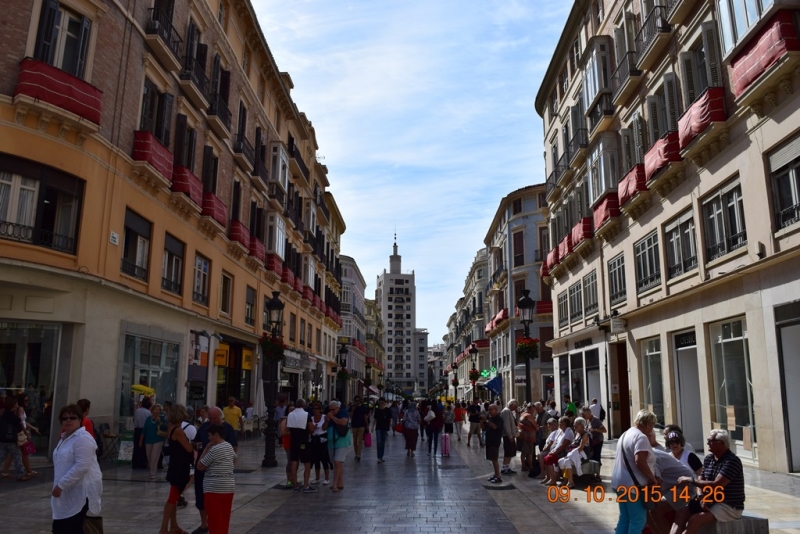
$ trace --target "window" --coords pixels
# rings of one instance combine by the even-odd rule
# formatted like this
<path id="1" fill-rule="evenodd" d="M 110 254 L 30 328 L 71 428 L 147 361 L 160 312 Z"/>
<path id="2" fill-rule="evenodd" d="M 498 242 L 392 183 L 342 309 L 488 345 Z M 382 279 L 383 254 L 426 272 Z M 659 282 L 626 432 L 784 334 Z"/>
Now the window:
<path id="1" fill-rule="evenodd" d="M 522 199 L 515 199 L 512 203 L 512 215 L 516 215 L 522 212 Z"/>
<path id="2" fill-rule="evenodd" d="M 188 168 L 193 174 L 195 171 L 195 155 L 196 149 L 197 133 L 195 129 L 190 127 L 187 122 L 187 116 L 179 113 L 176 118 L 175 155 L 175 166 L 180 166 Z"/>
<path id="3" fill-rule="evenodd" d="M 579 282 L 569 287 L 569 307 L 571 312 L 570 315 L 570 321 L 578 321 L 583 317 L 582 296 L 582 283 Z"/>
<path id="4" fill-rule="evenodd" d="M 705 221 L 706 253 L 706 261 L 710 261 L 746 245 L 747 241 L 744 214 L 743 200 L 738 179 L 733 182 L 721 188 L 703 203 L 703 213 Z"/>
<path id="5" fill-rule="evenodd" d="M 35 59 L 49 64 L 79 78 L 84 78 L 92 23 L 89 19 L 61 6 L 57 0 L 46 0 L 43 2 L 34 55 Z"/>
<path id="6" fill-rule="evenodd" d="M 232 289 L 233 279 L 231 275 L 223 271 L 222 273 L 220 289 L 220 308 L 221 312 L 229 315 L 231 311 Z"/>
<path id="7" fill-rule="evenodd" d="M 740 42 L 747 32 L 773 4 L 773 0 L 717 0 L 718 7 L 717 12 L 722 38 L 723 51 L 727 53 L 731 50 Z"/>
<path id="8" fill-rule="evenodd" d="M 683 73 L 682 77 L 684 102 L 687 108 L 710 87 L 721 87 L 722 83 L 718 40 L 716 27 L 713 20 L 702 24 L 702 38 L 686 52 L 682 52 L 679 56 L 679 60 Z"/>
<path id="9" fill-rule="evenodd" d="M 294 342 L 296 338 L 296 332 L 297 318 L 295 313 L 290 313 L 289 324 L 289 340 Z"/>
<path id="10" fill-rule="evenodd" d="M 566 290 L 558 295 L 557 302 L 559 322 L 559 326 L 562 327 L 569 325 L 568 302 L 568 294 Z"/>
<path id="11" fill-rule="evenodd" d="M 306 333 L 306 323 L 305 319 L 301 318 L 300 317 L 300 322 L 299 339 L 300 345 L 305 345 L 306 336 L 305 331 Z"/>
<path id="12" fill-rule="evenodd" d="M 616 190 L 619 179 L 619 175 L 617 162 L 618 156 L 618 149 L 616 135 L 604 132 L 599 136 L 600 140 L 596 144 L 589 156 L 588 161 L 588 175 L 589 197 L 592 204 L 607 192 Z"/>
<path id="13" fill-rule="evenodd" d="M 643 351 L 642 366 L 644 393 L 644 399 L 645 407 L 656 415 L 658 424 L 664 424 L 663 378 L 662 373 L 660 342 L 659 338 L 643 341 Z"/>
<path id="14" fill-rule="evenodd" d="M 270 176 L 280 184 L 284 191 L 288 191 L 289 164 L 287 155 L 282 144 L 275 144 L 272 148 L 272 159 Z"/>
<path id="15" fill-rule="evenodd" d="M 769 159 L 772 183 L 774 210 L 777 229 L 781 229 L 800 221 L 800 136 L 797 136 L 770 154 Z"/>
<path id="16" fill-rule="evenodd" d="M 165 236 L 164 252 L 162 264 L 162 289 L 179 295 L 181 294 L 183 261 L 185 245 L 168 233 Z"/>
<path id="17" fill-rule="evenodd" d="M 569 59 L 570 71 L 575 74 L 579 68 L 579 62 L 581 55 L 581 40 L 579 35 L 573 43 L 570 52 Z"/>
<path id="18" fill-rule="evenodd" d="M 221 25 L 224 31 L 227 27 L 227 13 L 228 9 L 227 2 L 223 1 L 220 1 L 218 10 L 217 19 L 220 25 Z"/>
<path id="19" fill-rule="evenodd" d="M 596 271 L 593 271 L 585 276 L 582 281 L 583 285 L 584 315 L 588 317 L 593 314 L 598 312 L 597 280 Z"/>
<path id="20" fill-rule="evenodd" d="M 648 109 L 649 118 L 648 122 L 651 146 L 668 132 L 673 132 L 677 131 L 678 125 L 678 119 L 681 114 L 678 103 L 677 80 L 673 73 L 664 74 L 664 80 L 662 85 L 652 96 L 648 96 L 646 100 Z"/>
<path id="21" fill-rule="evenodd" d="M 731 321 L 709 325 L 709 337 L 711 341 L 714 387 L 715 396 L 711 401 L 715 408 L 713 414 L 715 421 L 727 429 L 733 439 L 743 441 L 745 432 L 750 432 L 751 441 L 756 444 L 753 386 L 751 372 L 746 321 L 742 318 Z M 733 407 L 735 426 L 727 428 L 728 416 L 728 407 Z"/>
<path id="22" fill-rule="evenodd" d="M 285 259 L 287 233 L 286 235 L 286 223 L 279 215 L 270 215 L 270 221 L 267 247 L 269 251 L 273 252 L 282 259 Z"/>
<path id="23" fill-rule="evenodd" d="M 636 268 L 636 276 L 637 292 L 639 293 L 660 285 L 661 281 L 660 261 L 659 254 L 658 236 L 657 232 L 654 232 L 634 245 Z"/>
<path id="24" fill-rule="evenodd" d="M 674 221 L 668 224 L 665 229 L 668 275 L 668 280 L 696 268 L 698 264 L 697 259 L 695 230 L 692 209 L 685 212 Z"/>
<path id="25" fill-rule="evenodd" d="M 256 312 L 255 307 L 255 302 L 256 292 L 254 288 L 247 286 L 246 289 L 245 314 L 245 323 L 251 326 L 255 324 L 255 316 Z"/>
<path id="26" fill-rule="evenodd" d="M 646 126 L 644 119 L 638 111 L 633 113 L 633 118 L 628 128 L 620 129 L 622 144 L 623 172 L 627 174 L 636 165 L 643 164 L 644 160 L 644 155 L 649 147 L 645 138 Z"/>
<path id="27" fill-rule="evenodd" d="M 193 297 L 193 301 L 206 306 L 208 305 L 208 295 L 210 272 L 210 261 L 197 253 L 195 260 L 194 278 Z"/>
<path id="28" fill-rule="evenodd" d="M 149 247 L 151 236 L 151 223 L 131 210 L 126 209 L 123 251 L 123 255 L 121 263 L 121 271 L 125 274 L 139 279 L 143 281 L 147 281 L 147 276 L 149 253 Z"/>
<path id="29" fill-rule="evenodd" d="M 609 288 L 610 302 L 612 306 L 626 301 L 626 285 L 624 267 L 624 254 L 621 254 L 608 261 L 609 283 Z"/>
<path id="30" fill-rule="evenodd" d="M 525 261 L 524 254 L 524 231 L 518 231 L 513 234 L 513 255 L 514 267 L 518 267 L 524 265 Z"/>
<path id="31" fill-rule="evenodd" d="M 164 147 L 169 147 L 170 137 L 170 130 L 174 98 L 172 94 L 160 92 L 154 83 L 145 77 L 139 130 L 151 132 L 159 141 Z"/>
<path id="32" fill-rule="evenodd" d="M 209 146 L 204 147 L 203 169 L 202 173 L 203 191 L 205 193 L 210 193 L 216 195 L 218 166 L 219 161 L 213 150 L 213 148 Z"/>
<path id="33" fill-rule="evenodd" d="M 611 76 L 610 65 L 609 47 L 605 40 L 594 43 L 590 52 L 583 71 L 584 84 L 582 87 L 583 107 L 586 111 L 592 108 L 595 100 L 601 91 L 607 90 L 611 88 L 610 81 Z"/>
<path id="34" fill-rule="evenodd" d="M 312 342 L 313 326 L 309 321 L 308 325 L 307 340 L 307 347 L 310 348 L 312 347 Z"/>

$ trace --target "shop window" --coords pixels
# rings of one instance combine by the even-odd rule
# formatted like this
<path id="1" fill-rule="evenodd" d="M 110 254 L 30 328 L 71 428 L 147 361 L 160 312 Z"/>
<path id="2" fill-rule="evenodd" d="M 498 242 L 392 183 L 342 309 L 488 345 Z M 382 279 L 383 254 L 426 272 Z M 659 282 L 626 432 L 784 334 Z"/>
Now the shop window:
<path id="1" fill-rule="evenodd" d="M 756 442 L 756 428 L 753 395 L 753 389 L 746 322 L 743 318 L 731 321 L 710 325 L 709 332 L 711 343 L 714 380 L 714 396 L 712 400 L 714 421 L 728 431 L 733 439 Z"/>
<path id="2" fill-rule="evenodd" d="M 138 405 L 139 395 L 133 387 L 139 385 L 155 390 L 157 402 L 162 403 L 167 400 L 177 401 L 178 362 L 180 351 L 180 345 L 166 341 L 146 338 L 132 335 L 126 335 L 124 354 L 121 373 L 121 391 L 125 402 L 120 403 L 120 416 L 125 417 L 131 417 Z"/>
<path id="3" fill-rule="evenodd" d="M 170 129 L 174 99 L 174 96 L 168 93 L 159 91 L 156 85 L 149 79 L 145 77 L 143 93 L 142 105 L 139 130 L 151 132 L 160 142 L 164 147 L 169 147 L 171 133 Z"/>
<path id="4" fill-rule="evenodd" d="M 148 270 L 149 250 L 151 235 L 151 223 L 131 210 L 126 209 L 123 249 L 123 256 L 121 262 L 121 272 L 127 275 L 134 277 L 143 281 L 147 281 Z"/>
<path id="5" fill-rule="evenodd" d="M 245 315 L 245 323 L 251 326 L 255 324 L 255 316 L 256 312 L 255 307 L 255 303 L 256 291 L 252 287 L 248 286 L 246 288 Z"/>
<path id="6" fill-rule="evenodd" d="M 661 350 L 659 337 L 643 342 L 642 375 L 644 391 L 644 404 L 646 408 L 656 414 L 657 420 L 657 424 L 661 425 L 665 424 L 664 414 L 663 381 L 661 361 Z"/>
<path id="7" fill-rule="evenodd" d="M 230 315 L 231 311 L 231 307 L 233 284 L 233 276 L 223 271 L 222 273 L 220 287 L 220 311 L 225 314 Z"/>
<path id="8" fill-rule="evenodd" d="M 193 294 L 193 301 L 208 307 L 209 300 L 208 295 L 209 291 L 210 269 L 210 260 L 197 253 L 195 260 Z"/>
<path id="9" fill-rule="evenodd" d="M 698 267 L 695 228 L 692 209 L 689 209 L 676 219 L 665 227 L 665 234 L 667 254 L 668 278 L 673 278 Z"/>
<path id="10" fill-rule="evenodd" d="M 637 294 L 657 286 L 661 284 L 661 278 L 658 236 L 657 232 L 653 232 L 645 238 L 635 244 L 634 247 L 636 266 L 636 274 Z"/>
<path id="11" fill-rule="evenodd" d="M 745 246 L 747 242 L 743 201 L 740 183 L 737 179 L 714 192 L 703 204 L 703 213 L 705 221 L 706 253 L 706 260 L 711 261 L 728 253 Z"/>
<path id="12" fill-rule="evenodd" d="M 84 78 L 87 61 L 92 23 L 90 19 L 74 12 L 54 0 L 44 0 L 39 25 L 35 47 L 34 58 L 49 64 L 79 78 Z"/>
<path id="13" fill-rule="evenodd" d="M 184 251 L 185 245 L 167 232 L 165 236 L 164 254 L 162 264 L 162 289 L 180 295 L 182 287 L 182 282 Z"/>
<path id="14" fill-rule="evenodd" d="M 611 306 L 625 302 L 626 298 L 626 285 L 624 265 L 624 254 L 620 254 L 608 262 L 609 291 L 610 299 Z"/>

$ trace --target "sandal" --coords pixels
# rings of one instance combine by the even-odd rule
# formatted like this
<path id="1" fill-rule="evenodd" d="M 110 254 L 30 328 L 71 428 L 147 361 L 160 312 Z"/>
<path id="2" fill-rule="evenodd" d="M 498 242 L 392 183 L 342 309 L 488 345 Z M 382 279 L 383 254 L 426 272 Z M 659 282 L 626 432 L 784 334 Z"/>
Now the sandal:
<path id="1" fill-rule="evenodd" d="M 18 483 L 19 482 L 22 482 L 30 480 L 33 478 L 31 475 L 27 475 L 27 474 L 25 475 L 17 478 Z"/>
<path id="2" fill-rule="evenodd" d="M 39 472 L 33 470 L 29 472 L 28 471 L 27 475 L 32 476 L 36 476 L 40 474 Z"/>
<path id="3" fill-rule="evenodd" d="M 330 487 L 331 491 L 336 492 L 337 492 L 340 490 L 335 487 L 331 487 L 331 489 Z"/>
<path id="4" fill-rule="evenodd" d="M 4 471 L 3 473 L 2 471 L 2 477 L 6 478 L 9 477 L 10 477 L 10 473 L 8 471 Z"/>

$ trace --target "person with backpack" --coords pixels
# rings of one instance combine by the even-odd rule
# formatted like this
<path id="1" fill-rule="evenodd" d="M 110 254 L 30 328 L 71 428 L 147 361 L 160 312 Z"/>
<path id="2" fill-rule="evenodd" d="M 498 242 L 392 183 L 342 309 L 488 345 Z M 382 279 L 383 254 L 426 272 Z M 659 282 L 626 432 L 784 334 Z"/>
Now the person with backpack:
<path id="1" fill-rule="evenodd" d="M 0 458 L 3 462 L 9 455 L 13 460 L 18 481 L 26 481 L 31 479 L 32 475 L 26 474 L 22 461 L 22 455 L 19 447 L 17 444 L 17 436 L 22 430 L 22 420 L 16 415 L 17 399 L 13 396 L 6 396 L 4 403 L 5 410 L 0 420 Z M 4 477 L 8 475 L 4 471 Z"/>

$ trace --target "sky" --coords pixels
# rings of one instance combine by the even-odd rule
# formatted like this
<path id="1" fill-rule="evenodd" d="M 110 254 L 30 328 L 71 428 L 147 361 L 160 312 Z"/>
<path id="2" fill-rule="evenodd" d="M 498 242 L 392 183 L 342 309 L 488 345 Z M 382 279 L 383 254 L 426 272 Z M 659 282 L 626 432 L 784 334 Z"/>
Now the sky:
<path id="1" fill-rule="evenodd" d="M 541 120 L 534 108 L 535 97 L 573 2 L 556 0 L 252 0 L 267 42 L 280 70 L 289 72 L 293 82 L 292 99 L 313 124 L 319 145 L 318 158 L 327 167 L 330 187 L 348 228 L 342 237 L 341 252 L 355 259 L 367 284 L 366 298 L 374 298 L 377 276 L 388 269 L 395 230 L 404 272 L 415 271 L 417 287 L 417 327 L 429 329 L 429 344 L 440 343 L 447 330 L 447 322 L 462 294 L 469 269 L 504 195 L 521 187 L 545 182 Z"/>

